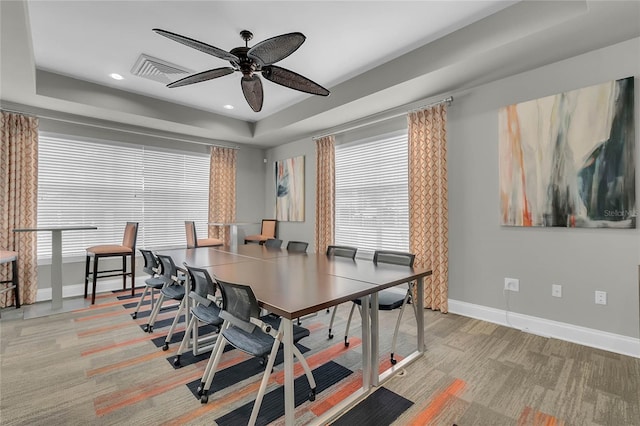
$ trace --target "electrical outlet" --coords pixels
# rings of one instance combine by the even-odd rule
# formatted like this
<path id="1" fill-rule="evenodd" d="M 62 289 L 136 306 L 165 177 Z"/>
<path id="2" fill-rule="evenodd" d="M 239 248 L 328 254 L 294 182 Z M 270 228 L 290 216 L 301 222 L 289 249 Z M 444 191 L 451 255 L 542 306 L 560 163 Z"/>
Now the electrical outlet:
<path id="1" fill-rule="evenodd" d="M 562 297 L 562 286 L 557 284 L 553 284 L 552 287 L 552 296 L 554 297 L 558 297 L 558 298 Z"/>
<path id="2" fill-rule="evenodd" d="M 604 291 L 595 291 L 595 303 L 597 304 L 606 305 L 607 303 L 607 293 Z"/>
<path id="3" fill-rule="evenodd" d="M 517 292 L 519 291 L 519 280 L 514 278 L 505 278 L 504 281 L 504 289 L 507 290 Z"/>

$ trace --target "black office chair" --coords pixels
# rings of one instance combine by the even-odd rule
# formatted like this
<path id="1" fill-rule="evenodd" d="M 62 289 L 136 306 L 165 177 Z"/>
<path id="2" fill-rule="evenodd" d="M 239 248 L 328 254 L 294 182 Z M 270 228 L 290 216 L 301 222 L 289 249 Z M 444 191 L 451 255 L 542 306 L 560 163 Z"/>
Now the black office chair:
<path id="1" fill-rule="evenodd" d="M 268 248 L 281 248 L 283 241 L 279 239 L 275 238 L 270 238 L 272 239 L 269 239 L 264 242 L 264 246 Z"/>
<path id="2" fill-rule="evenodd" d="M 306 253 L 308 247 L 308 243 L 307 242 L 299 241 L 289 241 L 287 245 L 287 250 L 288 252 L 297 253 Z"/>
<path id="3" fill-rule="evenodd" d="M 343 257 L 347 258 L 354 259 L 357 253 L 357 247 L 344 246 L 330 245 L 327 248 L 326 255 L 329 256 Z M 333 309 L 329 327 L 329 339 L 333 338 L 332 332 L 332 328 L 337 308 L 337 304 Z M 327 309 L 327 314 L 331 310 Z"/>
<path id="4" fill-rule="evenodd" d="M 171 256 L 157 254 L 157 257 L 161 264 L 164 278 L 168 283 L 160 291 L 160 295 L 144 329 L 147 333 L 152 333 L 157 316 L 165 301 L 172 300 L 177 301 L 179 305 L 162 350 L 168 350 L 168 345 L 181 315 L 185 310 L 186 301 L 185 294 L 185 277 L 179 274 L 176 266 Z"/>
<path id="5" fill-rule="evenodd" d="M 255 424 L 257 417 L 278 350 L 281 345 L 282 335 L 280 328 L 281 319 L 268 316 L 260 317 L 260 308 L 251 287 L 245 285 L 221 281 L 215 278 L 221 289 L 223 300 L 223 307 L 220 315 L 224 320 L 223 326 L 202 378 L 198 391 L 202 403 L 208 402 L 208 393 L 226 343 L 230 344 L 241 351 L 266 361 L 266 367 L 251 415 L 249 424 Z M 315 401 L 316 384 L 311 371 L 305 359 L 298 348 L 294 345 L 293 352 L 303 367 L 311 388 L 308 400 Z M 309 330 L 304 328 L 293 325 L 293 343 L 309 335 Z"/>
<path id="6" fill-rule="evenodd" d="M 136 319 L 139 311 L 148 294 L 150 296 L 151 304 L 150 310 L 153 311 L 155 304 L 155 291 L 161 289 L 167 282 L 161 272 L 161 267 L 158 260 L 151 250 L 140 249 L 139 250 L 143 256 L 144 262 L 143 271 L 149 274 L 151 277 L 145 280 L 145 287 L 136 307 L 135 311 L 131 314 L 132 318 Z"/>
<path id="7" fill-rule="evenodd" d="M 391 310 L 401 308 L 396 324 L 393 339 L 392 348 L 390 356 L 392 365 L 398 362 L 394 359 L 394 355 L 399 328 L 404 308 L 411 299 L 414 283 L 408 283 L 408 288 L 406 293 L 398 292 L 395 288 L 385 289 L 378 292 L 378 310 Z M 393 264 L 413 267 L 415 256 L 414 254 L 404 252 L 379 250 L 374 253 L 373 261 L 375 264 L 382 263 Z M 354 309 L 357 305 L 361 315 L 361 299 L 354 299 L 352 307 L 348 319 L 344 338 L 345 346 L 349 346 L 348 335 L 350 324 Z M 417 318 L 418 313 L 413 303 L 415 313 Z"/>
<path id="8" fill-rule="evenodd" d="M 192 267 L 185 265 L 189 279 L 191 290 L 188 297 L 191 299 L 191 317 L 182 341 L 173 362 L 173 366 L 180 367 L 180 359 L 182 354 L 188 350 L 190 340 L 194 357 L 213 347 L 212 342 L 213 337 L 217 336 L 224 319 L 220 318 L 220 308 L 216 302 L 217 286 L 210 276 L 206 269 Z M 214 327 L 215 331 L 208 336 L 199 336 L 199 328 L 202 325 L 210 325 Z M 205 344 L 210 344 L 207 346 L 200 346 Z"/>

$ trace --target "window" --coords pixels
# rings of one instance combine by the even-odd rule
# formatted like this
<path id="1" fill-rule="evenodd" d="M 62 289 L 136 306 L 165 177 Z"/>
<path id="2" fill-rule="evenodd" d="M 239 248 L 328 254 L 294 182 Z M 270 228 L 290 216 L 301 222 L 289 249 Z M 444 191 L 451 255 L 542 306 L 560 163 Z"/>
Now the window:
<path id="1" fill-rule="evenodd" d="M 65 232 L 62 239 L 63 256 L 73 256 L 84 255 L 86 248 L 92 245 L 121 242 L 126 221 L 139 222 L 137 246 L 151 249 L 165 247 L 185 245 L 184 220 L 193 220 L 197 223 L 207 223 L 208 217 L 209 155 L 163 150 L 140 145 L 120 144 L 113 142 L 80 141 L 41 134 L 39 140 L 38 203 L 38 226 L 73 225 L 96 225 L 98 230 Z M 51 234 L 38 232 L 38 258 L 51 258 Z"/>
<path id="2" fill-rule="evenodd" d="M 409 247 L 408 192 L 408 140 L 406 132 L 386 135 L 374 138 L 336 146 L 335 151 L 336 214 L 335 227 L 335 243 L 341 245 L 350 245 L 365 251 L 373 251 L 377 249 L 408 251 Z"/>

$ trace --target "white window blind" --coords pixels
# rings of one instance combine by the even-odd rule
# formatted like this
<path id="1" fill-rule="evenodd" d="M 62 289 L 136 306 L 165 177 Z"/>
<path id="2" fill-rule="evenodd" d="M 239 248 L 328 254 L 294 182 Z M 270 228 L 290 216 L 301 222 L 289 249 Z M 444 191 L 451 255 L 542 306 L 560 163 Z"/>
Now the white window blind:
<path id="1" fill-rule="evenodd" d="M 106 142 L 82 141 L 39 135 L 38 205 L 38 226 L 73 225 L 97 225 L 97 230 L 63 232 L 63 256 L 73 256 L 84 255 L 87 247 L 99 244 L 121 244 L 126 221 L 139 222 L 137 248 L 156 248 L 185 245 L 184 220 L 193 220 L 197 223 L 207 224 L 208 211 L 209 156 L 189 153 L 164 151 L 140 145 L 119 144 Z M 38 258 L 47 258 L 51 256 L 51 233 L 41 232 L 38 236 Z M 199 232 L 206 233 L 206 227 Z"/>
<path id="2" fill-rule="evenodd" d="M 373 251 L 378 249 L 408 251 L 409 245 L 408 202 L 408 156 L 407 133 L 387 135 L 367 140 L 335 146 L 335 181 L 336 191 L 335 244 L 354 246 L 366 251 Z"/>

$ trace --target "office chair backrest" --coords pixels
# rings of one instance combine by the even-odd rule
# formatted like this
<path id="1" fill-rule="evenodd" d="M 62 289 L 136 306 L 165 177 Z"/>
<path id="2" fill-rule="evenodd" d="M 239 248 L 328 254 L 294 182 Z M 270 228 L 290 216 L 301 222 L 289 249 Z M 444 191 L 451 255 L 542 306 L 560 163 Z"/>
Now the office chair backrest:
<path id="1" fill-rule="evenodd" d="M 144 262 L 143 271 L 147 273 L 152 276 L 158 273 L 159 269 L 159 264 L 158 260 L 151 250 L 139 249 L 144 258 Z"/>
<path id="2" fill-rule="evenodd" d="M 193 221 L 185 221 L 185 231 L 187 243 L 187 248 L 193 248 L 197 247 L 197 239 L 196 235 L 195 222 Z"/>
<path id="3" fill-rule="evenodd" d="M 192 299 L 196 300 L 199 303 L 208 306 L 212 304 L 216 293 L 216 284 L 211 278 L 207 270 L 188 266 L 185 264 L 186 269 L 188 271 L 192 289 L 189 295 Z"/>
<path id="4" fill-rule="evenodd" d="M 125 228 L 122 246 L 130 248 L 133 252 L 135 250 L 137 237 L 138 227 L 138 222 L 127 222 Z M 132 254 L 135 255 L 135 253 Z"/>
<path id="5" fill-rule="evenodd" d="M 266 240 L 264 244 L 267 248 L 280 248 L 282 244 L 282 240 L 276 238 L 273 238 Z"/>
<path id="6" fill-rule="evenodd" d="M 171 256 L 163 255 L 158 254 L 157 256 L 160 263 L 162 267 L 162 274 L 166 281 L 170 283 L 172 282 L 176 282 L 177 276 L 177 268 Z"/>
<path id="7" fill-rule="evenodd" d="M 406 266 L 413 267 L 415 256 L 414 254 L 406 252 L 392 251 L 378 250 L 374 252 L 373 262 L 377 264 L 378 263 L 384 263 L 401 265 Z"/>
<path id="8" fill-rule="evenodd" d="M 328 245 L 326 255 L 329 256 L 344 257 L 354 259 L 357 253 L 357 247 L 344 246 Z"/>
<path id="9" fill-rule="evenodd" d="M 289 241 L 287 246 L 287 250 L 290 252 L 301 253 L 305 253 L 307 250 L 308 244 L 307 242 L 297 241 Z"/>
<path id="10" fill-rule="evenodd" d="M 220 317 L 234 325 L 250 333 L 257 327 L 251 323 L 251 318 L 259 318 L 260 310 L 257 300 L 250 286 L 222 281 L 216 278 L 216 282 L 219 284 L 223 298 L 223 306 L 220 315 Z"/>

